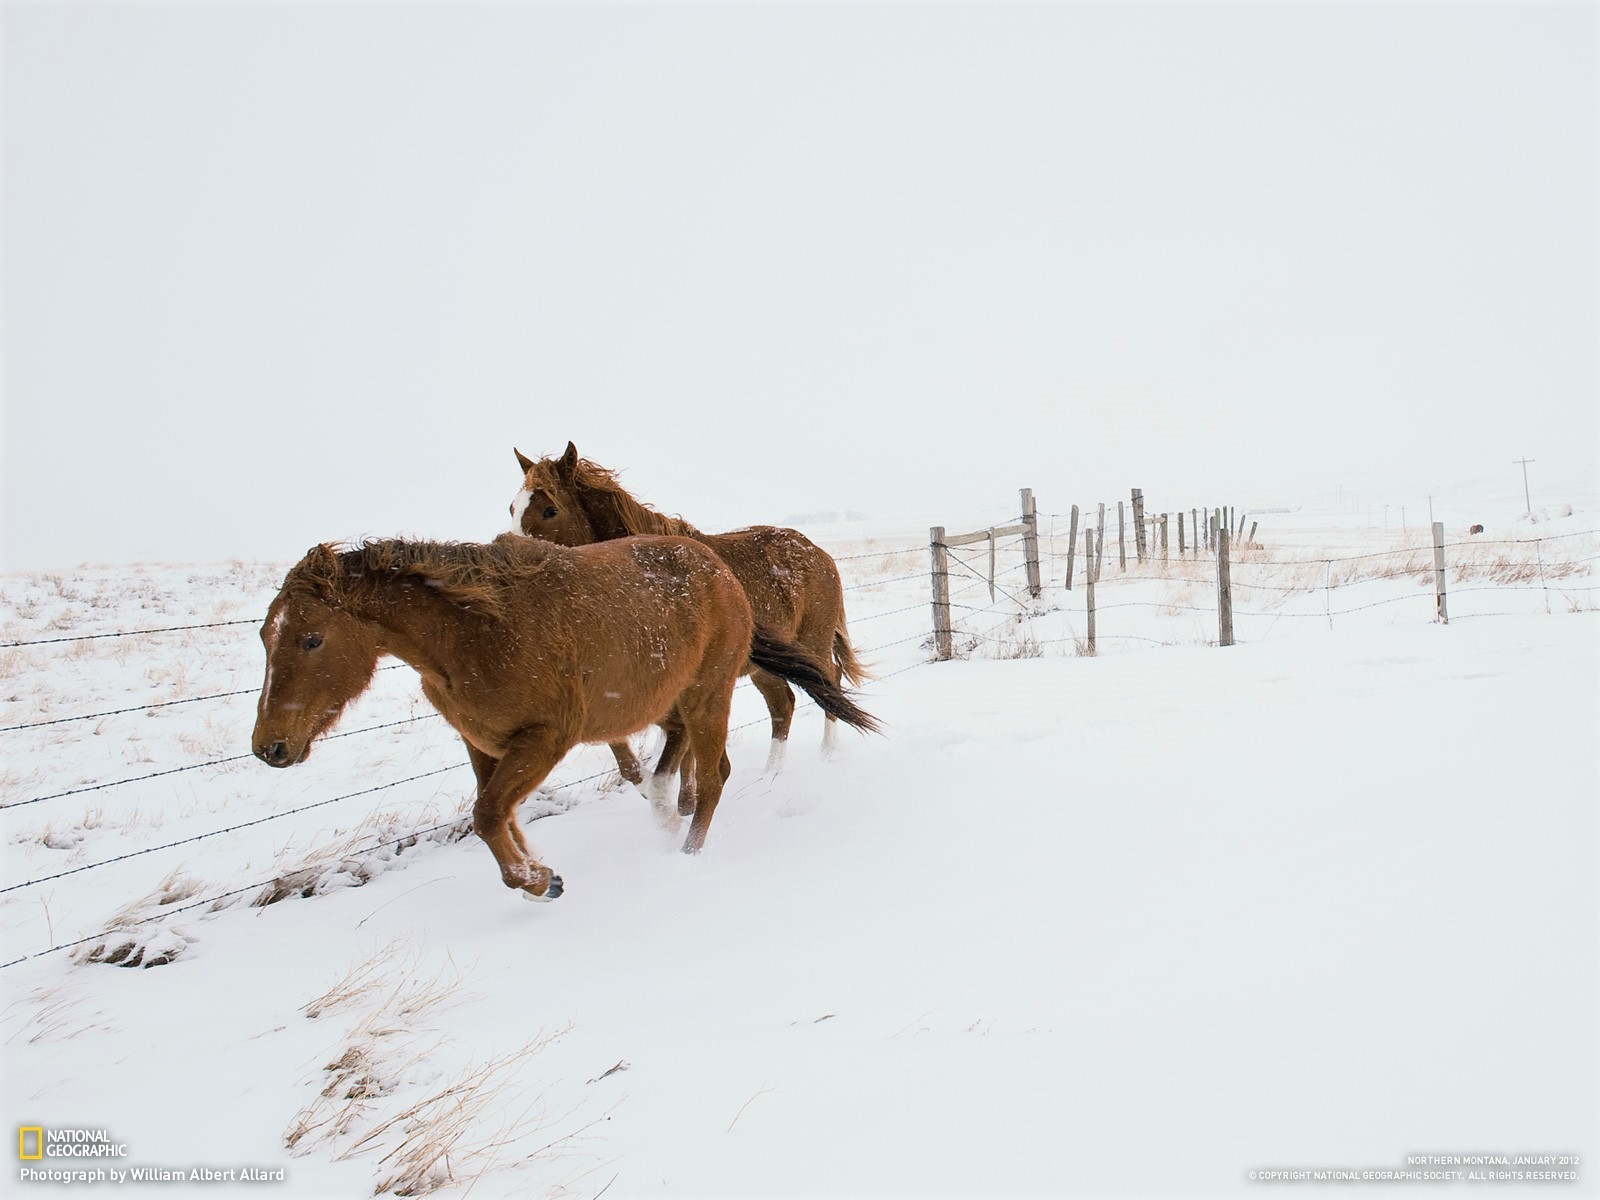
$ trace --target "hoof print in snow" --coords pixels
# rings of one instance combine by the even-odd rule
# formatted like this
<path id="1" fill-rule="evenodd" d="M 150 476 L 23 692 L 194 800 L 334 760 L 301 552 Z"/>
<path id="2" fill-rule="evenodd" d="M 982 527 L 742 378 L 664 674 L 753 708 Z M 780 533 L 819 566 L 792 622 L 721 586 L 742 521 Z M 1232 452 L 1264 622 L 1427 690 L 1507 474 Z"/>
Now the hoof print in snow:
<path id="1" fill-rule="evenodd" d="M 79 948 L 73 957 L 81 965 L 99 963 L 116 966 L 145 968 L 168 965 L 187 952 L 194 939 L 177 931 L 153 929 L 135 932 L 130 930 L 113 931 Z"/>

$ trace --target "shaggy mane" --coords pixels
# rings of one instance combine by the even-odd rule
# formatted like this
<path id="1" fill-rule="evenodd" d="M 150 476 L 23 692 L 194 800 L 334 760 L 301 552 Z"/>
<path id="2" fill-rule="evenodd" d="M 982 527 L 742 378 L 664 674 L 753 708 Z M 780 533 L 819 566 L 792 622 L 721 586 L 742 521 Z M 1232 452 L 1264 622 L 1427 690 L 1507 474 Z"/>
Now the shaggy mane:
<path id="1" fill-rule="evenodd" d="M 572 492 L 600 540 L 640 535 L 702 536 L 698 530 L 680 517 L 663 514 L 638 500 L 622 487 L 615 473 L 587 459 L 579 459 L 570 485 L 558 469 L 556 460 L 547 458 L 537 461 L 527 473 L 526 482 L 530 488 L 541 487 L 553 492 Z"/>
<path id="2" fill-rule="evenodd" d="M 380 581 L 404 578 L 420 581 L 454 602 L 497 618 L 503 615 L 502 594 L 543 569 L 553 548 L 533 540 L 505 535 L 488 544 L 395 539 L 371 540 L 340 551 L 327 544 L 313 548 L 285 577 L 283 592 L 304 592 L 336 605 Z"/>

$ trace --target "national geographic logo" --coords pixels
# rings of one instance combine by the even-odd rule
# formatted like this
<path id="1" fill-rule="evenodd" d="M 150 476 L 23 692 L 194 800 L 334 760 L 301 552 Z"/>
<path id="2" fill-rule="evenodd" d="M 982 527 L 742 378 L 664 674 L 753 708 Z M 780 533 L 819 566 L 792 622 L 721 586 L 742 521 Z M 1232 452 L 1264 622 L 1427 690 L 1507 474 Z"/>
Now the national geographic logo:
<path id="1" fill-rule="evenodd" d="M 34 1126 L 19 1128 L 19 1158 L 23 1161 L 38 1161 L 48 1158 L 91 1158 L 126 1157 L 128 1153 L 127 1145 L 113 1142 L 107 1130 L 95 1128 L 49 1128 Z"/>

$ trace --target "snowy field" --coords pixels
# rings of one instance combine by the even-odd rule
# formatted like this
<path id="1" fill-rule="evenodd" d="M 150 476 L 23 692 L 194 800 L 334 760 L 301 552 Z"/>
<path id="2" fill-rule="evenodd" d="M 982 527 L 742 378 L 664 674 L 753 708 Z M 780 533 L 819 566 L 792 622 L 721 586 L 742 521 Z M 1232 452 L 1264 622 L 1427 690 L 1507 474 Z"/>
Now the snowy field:
<path id="1" fill-rule="evenodd" d="M 877 675 L 862 698 L 888 731 L 821 756 L 821 715 L 803 702 L 783 773 L 765 779 L 766 712 L 747 684 L 735 693 L 733 773 L 702 857 L 682 857 L 600 746 L 576 751 L 525 809 L 531 842 L 567 884 L 558 903 L 530 906 L 502 886 L 490 854 L 464 827 L 472 772 L 404 666 L 387 671 L 302 767 L 271 772 L 248 755 L 262 656 L 256 626 L 288 563 L 101 568 L 0 578 L 0 800 L 4 805 L 3 956 L 6 1113 L 15 1126 L 105 1130 L 128 1156 L 33 1165 L 183 1172 L 149 1191 L 184 1193 L 191 1169 L 284 1171 L 285 1183 L 207 1183 L 208 1194 L 564 1196 L 1215 1195 L 1277 1190 L 1252 1170 L 1406 1170 L 1409 1155 L 1581 1156 L 1577 1183 L 1495 1182 L 1495 1194 L 1593 1194 L 1596 1111 L 1596 844 L 1600 512 L 1562 507 L 1531 523 L 1492 511 L 1484 535 L 1449 529 L 1449 626 L 1434 623 L 1432 548 L 1421 522 L 1386 530 L 1337 512 L 1271 514 L 1233 561 L 1238 646 L 1216 648 L 1214 559 L 1177 554 L 1118 569 L 1111 523 L 1097 593 L 1098 654 L 1087 654 L 1081 553 L 1066 591 L 1066 515 L 1041 513 L 1044 593 L 1028 598 L 1019 543 L 1001 538 L 990 595 L 988 546 L 963 547 L 951 569 L 958 660 L 932 664 L 926 530 L 821 526 L 809 531 L 841 560 L 855 640 Z M 11 1175 L 6 1194 L 49 1187 Z"/>

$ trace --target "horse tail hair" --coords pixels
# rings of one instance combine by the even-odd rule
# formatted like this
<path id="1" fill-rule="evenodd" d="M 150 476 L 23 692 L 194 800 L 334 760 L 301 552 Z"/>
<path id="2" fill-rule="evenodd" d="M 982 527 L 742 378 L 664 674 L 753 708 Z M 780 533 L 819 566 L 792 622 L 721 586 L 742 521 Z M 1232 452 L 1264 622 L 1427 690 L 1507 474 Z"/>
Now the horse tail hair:
<path id="1" fill-rule="evenodd" d="M 878 721 L 856 705 L 842 689 L 833 682 L 826 667 L 802 648 L 779 638 L 757 626 L 752 636 L 750 660 L 754 665 L 799 686 L 827 713 L 860 730 L 881 733 Z"/>
<path id="2" fill-rule="evenodd" d="M 872 677 L 855 653 L 849 635 L 844 616 L 842 612 L 832 642 L 833 658 L 844 680 L 853 686 L 859 687 Z"/>

